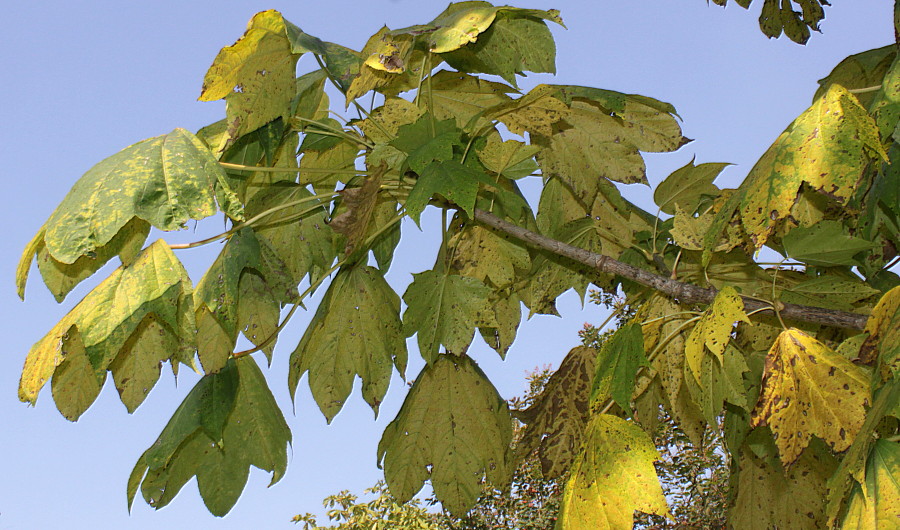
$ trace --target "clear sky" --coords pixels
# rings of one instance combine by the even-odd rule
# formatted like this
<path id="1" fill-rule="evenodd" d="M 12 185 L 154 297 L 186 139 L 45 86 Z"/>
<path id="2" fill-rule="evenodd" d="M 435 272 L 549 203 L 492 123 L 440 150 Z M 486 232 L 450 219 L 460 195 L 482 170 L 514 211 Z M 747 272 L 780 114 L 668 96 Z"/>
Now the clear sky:
<path id="1" fill-rule="evenodd" d="M 293 415 L 286 385 L 287 360 L 310 316 L 300 314 L 280 340 L 272 367 L 266 371 L 274 394 L 286 412 L 294 438 L 286 477 L 268 490 L 269 475 L 254 469 L 239 504 L 222 520 L 208 515 L 192 481 L 169 506 L 155 513 L 138 498 L 130 516 L 126 509 L 125 483 L 137 458 L 154 440 L 197 377 L 186 373 L 176 384 L 168 371 L 136 414 L 128 415 L 109 380 L 98 400 L 77 423 L 69 423 L 56 410 L 47 387 L 33 409 L 16 400 L 19 372 L 28 349 L 96 283 L 92 278 L 57 305 L 33 269 L 24 304 L 15 296 L 14 271 L 20 252 L 78 177 L 94 164 L 131 143 L 181 127 L 195 130 L 224 116 L 224 104 L 197 102 L 204 73 L 219 49 L 237 40 L 253 13 L 274 7 L 306 32 L 357 49 L 383 24 L 396 28 L 429 21 L 447 5 L 443 0 L 294 1 L 132 2 L 97 0 L 87 3 L 55 1 L 6 2 L 0 42 L 0 95 L 3 123 L 0 134 L 5 205 L 0 211 L 4 252 L 0 258 L 0 311 L 6 348 L 0 359 L 0 529 L 83 528 L 289 528 L 292 515 L 306 510 L 322 514 L 321 498 L 344 488 L 360 492 L 381 477 L 374 460 L 381 431 L 397 411 L 406 392 L 396 377 L 376 422 L 357 389 L 331 426 L 326 426 L 303 381 L 298 392 L 296 411 Z M 783 38 L 769 41 L 759 31 L 756 20 L 761 0 L 748 13 L 735 5 L 723 10 L 702 0 L 522 1 L 516 6 L 560 10 L 569 30 L 553 27 L 558 49 L 557 77 L 530 76 L 523 87 L 542 81 L 586 85 L 652 96 L 674 104 L 683 120 L 684 135 L 696 140 L 674 154 L 648 156 L 648 176 L 653 185 L 696 155 L 697 162 L 732 162 L 719 179 L 719 186 L 736 186 L 762 152 L 795 116 L 808 107 L 817 81 L 846 56 L 892 42 L 892 3 L 887 0 L 838 0 L 827 11 L 822 34 L 814 34 L 805 48 Z M 537 317 L 523 324 L 505 363 L 478 338 L 471 352 L 506 398 L 523 393 L 526 371 L 559 361 L 578 341 L 576 333 L 585 321 L 599 322 L 603 316 L 596 306 L 585 309 L 570 292 L 559 306 L 563 318 Z M 389 279 L 401 294 L 414 273 L 431 267 L 433 253 L 425 258 L 413 227 L 403 227 L 411 238 L 400 249 Z M 207 251 L 182 251 L 195 281 L 213 259 Z M 222 229 L 221 221 L 211 219 L 174 237 L 185 242 Z M 631 185 L 625 194 L 645 204 L 650 190 Z M 421 368 L 412 340 L 409 375 L 414 377 Z"/>

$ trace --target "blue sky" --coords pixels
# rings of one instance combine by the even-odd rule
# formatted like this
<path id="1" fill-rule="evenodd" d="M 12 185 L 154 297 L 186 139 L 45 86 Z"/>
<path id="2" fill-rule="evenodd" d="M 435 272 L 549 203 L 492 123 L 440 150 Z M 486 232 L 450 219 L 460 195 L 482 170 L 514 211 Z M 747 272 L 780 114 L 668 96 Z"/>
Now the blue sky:
<path id="1" fill-rule="evenodd" d="M 197 102 L 204 73 L 221 47 L 234 43 L 255 11 L 273 8 L 309 33 L 357 49 L 383 24 L 396 28 L 429 21 L 447 5 L 444 1 L 387 0 L 312 2 L 259 1 L 117 2 L 96 0 L 86 4 L 57 1 L 8 3 L 0 43 L 3 167 L 0 173 L 9 200 L 0 211 L 4 252 L 0 261 L 0 311 L 6 346 L 0 362 L 0 529 L 49 528 L 289 528 L 292 515 L 307 511 L 322 513 L 320 499 L 343 488 L 360 492 L 381 477 L 375 463 L 377 440 L 402 403 L 404 384 L 396 377 L 377 422 L 356 389 L 341 414 L 327 428 L 302 381 L 293 415 L 285 378 L 288 357 L 310 316 L 299 314 L 279 343 L 272 367 L 266 372 L 275 396 L 284 408 L 294 436 L 287 476 L 269 490 L 267 474 L 254 471 L 240 501 L 228 516 L 218 520 L 207 513 L 192 482 L 171 505 L 157 512 L 137 500 L 130 516 L 126 510 L 125 483 L 135 460 L 154 440 L 195 379 L 187 373 L 176 384 L 167 372 L 137 413 L 128 415 L 109 382 L 97 402 L 76 424 L 57 413 L 47 388 L 33 409 L 17 401 L 15 388 L 27 350 L 96 282 L 88 281 L 57 305 L 34 272 L 23 303 L 16 298 L 13 279 L 19 253 L 78 177 L 95 163 L 134 142 L 181 127 L 194 130 L 223 117 L 224 104 Z M 819 79 L 844 57 L 892 42 L 892 4 L 885 0 L 839 1 L 827 9 L 822 34 L 814 34 L 806 48 L 784 39 L 768 40 L 759 31 L 756 19 L 761 0 L 748 12 L 733 5 L 724 10 L 700 0 L 526 1 L 516 6 L 559 9 L 569 29 L 553 28 L 558 50 L 556 82 L 592 86 L 652 96 L 675 104 L 691 143 L 674 154 L 648 156 L 648 176 L 653 185 L 696 155 L 697 162 L 732 162 L 719 179 L 719 186 L 736 186 L 768 145 L 809 104 Z M 576 333 L 585 321 L 599 322 L 603 316 L 597 307 L 584 309 L 571 293 L 560 304 L 562 318 L 540 317 L 524 323 L 505 363 L 477 339 L 471 352 L 506 398 L 523 393 L 525 372 L 545 364 L 556 364 L 577 341 Z M 421 251 L 431 227 L 425 222 L 425 237 L 405 226 L 407 236 L 389 280 L 401 294 L 413 273 L 430 268 L 433 256 Z M 210 252 L 190 251 L 182 256 L 196 281 L 213 258 Z M 221 230 L 221 221 L 210 219 L 197 228 L 174 235 L 174 241 L 190 241 Z M 630 185 L 625 194 L 645 205 L 651 191 Z M 524 88 L 551 78 L 530 76 Z M 412 361 L 408 374 L 414 377 L 423 364 Z"/>

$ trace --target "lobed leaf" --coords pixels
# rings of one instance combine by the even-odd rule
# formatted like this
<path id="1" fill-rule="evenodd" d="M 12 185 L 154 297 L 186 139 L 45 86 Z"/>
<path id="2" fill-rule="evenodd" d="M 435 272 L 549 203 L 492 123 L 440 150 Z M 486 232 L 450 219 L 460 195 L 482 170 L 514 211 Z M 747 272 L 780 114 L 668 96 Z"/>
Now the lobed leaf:
<path id="1" fill-rule="evenodd" d="M 167 325 L 165 329 L 175 335 L 174 339 L 182 348 L 192 348 L 194 341 L 194 323 L 190 281 L 185 270 L 164 241 L 160 240 L 146 248 L 130 266 L 119 268 L 89 293 L 40 340 L 32 347 L 26 359 L 19 386 L 19 399 L 34 404 L 39 391 L 50 378 L 59 376 L 54 393 L 59 410 L 74 422 L 92 402 L 104 380 L 106 371 L 114 360 L 132 350 L 129 340 L 144 320 L 150 315 Z M 129 408 L 138 406 L 139 400 L 122 398 Z M 143 358 L 144 366 L 156 364 L 156 360 Z M 168 351 L 170 357 L 177 358 L 178 352 Z"/>
<path id="2" fill-rule="evenodd" d="M 421 489 L 425 480 L 430 479 L 436 497 L 449 512 L 459 517 L 471 508 L 482 491 L 483 476 L 492 484 L 501 486 L 508 480 L 510 443 L 512 438 L 512 425 L 507 405 L 484 374 L 470 358 L 451 355 L 440 355 L 425 367 L 411 388 L 397 417 L 386 427 L 378 447 L 378 463 L 384 466 L 386 480 L 393 496 L 401 503 L 408 501 Z"/>
<path id="3" fill-rule="evenodd" d="M 619 328 L 612 336 L 605 340 L 598 356 L 597 369 L 593 379 L 591 402 L 604 401 L 610 397 L 623 410 L 631 414 L 631 404 L 635 383 L 635 376 L 640 366 L 649 366 L 645 357 L 643 336 L 640 325 L 636 323 L 630 323 Z"/>
<path id="4" fill-rule="evenodd" d="M 889 528 L 897 524 L 898 513 L 900 513 L 900 444 L 879 438 L 875 443 L 867 460 L 864 485 L 858 485 L 854 488 L 841 529 Z"/>
<path id="5" fill-rule="evenodd" d="M 582 445 L 584 430 L 590 416 L 591 382 L 594 376 L 598 351 L 585 345 L 574 348 L 565 356 L 558 369 L 552 374 L 541 392 L 527 410 L 514 413 L 515 417 L 527 425 L 516 445 L 515 462 L 521 462 L 537 451 L 543 475 L 549 478 L 560 478 L 568 472 Z"/>
<path id="6" fill-rule="evenodd" d="M 291 395 L 295 394 L 298 383 L 304 373 L 309 372 L 309 383 L 314 398 L 329 423 L 340 410 L 351 391 L 356 375 L 362 379 L 362 396 L 376 413 L 389 385 L 393 366 L 403 375 L 406 367 L 407 351 L 399 315 L 400 299 L 378 271 L 372 267 L 357 265 L 347 268 L 342 268 L 334 278 L 301 340 L 291 356 L 288 380 Z"/>
<path id="7" fill-rule="evenodd" d="M 751 426 L 768 425 L 773 432 L 782 462 L 787 466 L 796 460 L 814 435 L 830 444 L 835 451 L 842 451 L 848 448 L 859 431 L 866 416 L 865 408 L 871 403 L 871 393 L 865 372 L 812 337 L 796 329 L 789 329 L 780 334 L 768 352 L 759 401 L 753 412 Z"/>
<path id="8" fill-rule="evenodd" d="M 900 371 L 900 287 L 895 287 L 886 293 L 875 306 L 864 330 L 868 335 L 860 350 L 859 356 L 861 361 L 867 364 L 876 364 L 880 381 L 887 381 L 892 376 L 897 378 Z"/>
<path id="9" fill-rule="evenodd" d="M 707 350 L 713 355 L 722 367 L 724 361 L 723 354 L 730 340 L 736 322 L 751 322 L 744 311 L 743 301 L 732 286 L 727 286 L 718 292 L 713 302 L 707 309 L 699 321 L 692 329 L 685 344 L 685 361 L 699 384 L 702 375 L 701 364 Z"/>
<path id="10" fill-rule="evenodd" d="M 634 525 L 634 510 L 665 517 L 669 512 L 653 463 L 659 457 L 652 440 L 639 426 L 612 415 L 602 414 L 592 418 L 588 424 L 585 433 L 584 449 L 573 465 L 562 499 L 558 527 L 563 530 L 589 528 L 600 530 L 630 528 Z"/>

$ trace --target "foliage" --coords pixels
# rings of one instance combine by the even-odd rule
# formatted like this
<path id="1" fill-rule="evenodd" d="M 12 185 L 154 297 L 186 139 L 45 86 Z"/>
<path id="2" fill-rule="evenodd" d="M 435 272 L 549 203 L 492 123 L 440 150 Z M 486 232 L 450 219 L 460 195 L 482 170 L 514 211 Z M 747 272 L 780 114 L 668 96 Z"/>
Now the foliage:
<path id="1" fill-rule="evenodd" d="M 653 194 L 661 218 L 624 198 L 616 184 L 648 183 L 642 152 L 672 152 L 685 144 L 674 106 L 657 99 L 590 87 L 542 84 L 522 92 L 516 76 L 555 71 L 555 47 L 548 23 L 562 24 L 559 12 L 495 6 L 479 1 L 453 4 L 427 24 L 377 32 L 360 52 L 315 38 L 271 10 L 254 15 L 243 37 L 220 52 L 205 76 L 201 100 L 226 100 L 225 118 L 194 133 L 181 129 L 128 146 L 86 172 L 26 247 L 15 278 L 21 296 L 34 259 L 47 286 L 59 300 L 117 255 L 121 264 L 33 346 L 25 362 L 18 396 L 32 404 L 48 380 L 59 411 L 74 421 L 91 405 L 110 372 L 129 411 L 139 406 L 166 361 L 205 373 L 135 468 L 128 485 L 129 503 L 138 492 L 155 507 L 164 506 L 194 475 L 209 511 L 221 516 L 234 506 L 252 465 L 281 477 L 291 436 L 252 353 L 272 354 L 277 335 L 310 294 L 329 281 L 327 294 L 291 360 L 289 383 L 293 391 L 305 372 L 322 413 L 329 419 L 339 412 L 356 376 L 363 378 L 362 396 L 376 412 L 395 368 L 403 374 L 408 359 L 404 338 L 416 335 L 425 366 L 377 448 L 391 492 L 406 501 L 431 479 L 438 501 L 457 516 L 474 506 L 484 479 L 503 487 L 524 457 L 536 451 L 554 479 L 567 475 L 560 526 L 628 527 L 636 510 L 659 515 L 671 512 L 656 484 L 651 430 L 661 406 L 695 445 L 721 416 L 736 491 L 728 520 L 733 526 L 803 528 L 875 520 L 897 503 L 896 490 L 880 485 L 896 476 L 899 277 L 891 271 L 900 250 L 900 61 L 894 44 L 849 57 L 821 82 L 810 106 L 778 137 L 737 189 L 720 189 L 713 181 L 722 165 L 690 164 L 673 173 Z M 583 296 L 590 284 L 624 298 L 621 325 L 598 355 L 576 347 L 535 402 L 520 414 L 529 451 L 511 452 L 512 415 L 467 350 L 477 333 L 502 356 L 515 340 L 523 303 L 531 313 L 554 314 L 556 297 L 572 288 Z M 384 280 L 408 217 L 418 224 L 426 209 L 441 216 L 440 245 L 432 270 L 418 271 L 402 296 Z M 762 31 L 803 41 L 824 15 L 818 0 L 763 1 Z M 169 232 L 220 211 L 232 228 L 216 237 L 190 244 L 145 243 L 151 227 Z M 228 240 L 202 279 L 191 281 L 173 251 Z M 332 84 L 361 118 L 333 120 L 325 84 Z M 522 196 L 517 181 L 537 176 L 543 187 L 536 211 Z M 784 255 L 789 265 L 765 265 L 754 260 L 763 246 Z M 296 78 L 296 63 L 303 54 L 313 54 L 319 67 Z M 358 100 L 373 90 L 377 96 L 368 110 Z M 241 333 L 255 346 L 235 352 Z"/>

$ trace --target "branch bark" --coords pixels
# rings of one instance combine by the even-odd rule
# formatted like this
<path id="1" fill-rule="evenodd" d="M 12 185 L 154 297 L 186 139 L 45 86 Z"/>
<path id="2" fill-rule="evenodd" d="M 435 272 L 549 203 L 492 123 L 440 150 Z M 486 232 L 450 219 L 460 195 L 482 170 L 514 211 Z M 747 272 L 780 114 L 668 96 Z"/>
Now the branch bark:
<path id="1" fill-rule="evenodd" d="M 475 209 L 474 216 L 476 220 L 516 238 L 534 247 L 542 249 L 567 258 L 605 273 L 614 274 L 648 287 L 667 295 L 682 303 L 699 303 L 708 304 L 712 302 L 718 291 L 711 288 L 705 288 L 664 277 L 616 260 L 610 257 L 585 250 L 531 231 L 509 222 L 483 210 Z M 851 329 L 863 329 L 868 319 L 868 315 L 795 304 L 782 304 L 778 311 L 783 318 L 797 321 Z M 774 310 L 770 304 L 752 298 L 742 297 L 745 311 Z"/>

